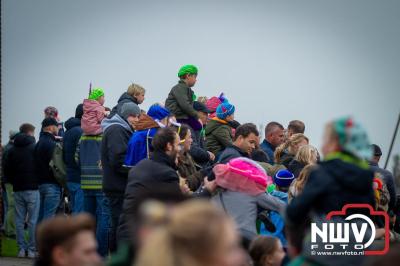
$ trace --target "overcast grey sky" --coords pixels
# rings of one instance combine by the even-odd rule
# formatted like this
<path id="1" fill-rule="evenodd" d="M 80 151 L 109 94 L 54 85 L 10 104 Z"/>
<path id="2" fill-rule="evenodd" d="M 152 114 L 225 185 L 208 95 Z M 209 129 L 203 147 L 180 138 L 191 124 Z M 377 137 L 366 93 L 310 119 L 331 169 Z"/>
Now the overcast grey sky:
<path id="1" fill-rule="evenodd" d="M 400 107 L 400 1 L 341 0 L 329 1 L 309 0 L 293 1 L 106 1 L 2 0 L 2 65 L 3 113 L 2 143 L 7 140 L 9 130 L 17 128 L 22 122 L 31 122 L 39 127 L 45 106 L 56 105 L 64 121 L 73 115 L 75 107 L 87 95 L 89 82 L 104 88 L 106 93 L 106 106 L 113 106 L 132 81 L 143 85 L 147 90 L 144 108 L 155 102 L 164 101 L 170 89 L 177 81 L 176 73 L 181 65 L 190 63 L 199 66 L 198 82 L 194 88 L 197 95 L 213 96 L 223 91 L 237 108 L 237 119 L 241 122 L 253 122 L 259 125 L 275 119 L 287 126 L 288 120 L 297 119 L 305 121 L 307 134 L 315 146 L 320 147 L 323 126 L 328 120 L 342 115 L 351 114 L 365 125 L 372 141 L 379 144 L 387 151 Z M 395 146 L 395 152 L 400 152 L 400 139 Z"/>

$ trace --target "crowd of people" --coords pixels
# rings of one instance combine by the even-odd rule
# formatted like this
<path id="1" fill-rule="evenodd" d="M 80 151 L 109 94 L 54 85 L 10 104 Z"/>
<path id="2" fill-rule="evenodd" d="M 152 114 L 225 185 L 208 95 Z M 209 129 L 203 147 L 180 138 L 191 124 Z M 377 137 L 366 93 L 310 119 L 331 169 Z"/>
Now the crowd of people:
<path id="1" fill-rule="evenodd" d="M 17 131 L 10 131 L 10 142 L 2 149 L 2 170 L 3 228 L 5 236 L 16 236 L 19 257 L 34 258 L 37 265 L 128 265 L 148 266 L 161 265 L 218 265 L 222 266 L 251 265 L 333 265 L 339 263 L 328 256 L 311 256 L 308 246 L 310 223 L 350 203 L 364 203 L 389 214 L 391 227 L 386 228 L 383 220 L 373 219 L 377 230 L 374 243 L 375 247 L 384 242 L 388 229 L 393 248 L 399 240 L 399 204 L 393 175 L 378 165 L 382 153 L 378 145 L 370 143 L 366 131 L 353 117 L 343 117 L 327 123 L 321 149 L 312 146 L 305 130 L 305 124 L 299 120 L 290 121 L 286 129 L 280 122 L 272 121 L 266 125 L 263 139 L 254 123 L 239 123 L 235 118 L 236 108 L 224 93 L 213 97 L 197 96 L 193 91 L 199 69 L 193 65 L 185 65 L 178 72 L 179 81 L 170 91 L 163 103 L 154 103 L 147 111 L 140 109 L 147 91 L 139 84 L 131 84 L 112 109 L 105 108 L 105 90 L 98 88 L 91 90 L 89 97 L 77 105 L 75 115 L 63 123 L 55 107 L 45 107 L 38 142 L 35 138 L 35 125 L 23 123 Z M 356 256 L 352 258 L 341 258 L 343 264 L 362 265 L 365 256 Z M 387 256 L 398 257 L 391 249 Z"/>

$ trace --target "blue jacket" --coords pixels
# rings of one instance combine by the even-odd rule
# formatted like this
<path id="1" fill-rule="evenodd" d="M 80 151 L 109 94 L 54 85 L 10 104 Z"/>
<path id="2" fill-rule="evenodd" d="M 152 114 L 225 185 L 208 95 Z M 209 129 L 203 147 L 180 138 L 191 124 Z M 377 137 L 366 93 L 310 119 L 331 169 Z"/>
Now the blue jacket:
<path id="1" fill-rule="evenodd" d="M 273 147 L 268 141 L 264 139 L 265 140 L 261 143 L 260 147 L 266 154 L 268 158 L 268 162 L 266 163 L 273 164 L 274 164 L 274 154 L 276 147 Z"/>
<path id="2" fill-rule="evenodd" d="M 80 170 L 79 166 L 75 160 L 75 154 L 79 140 L 82 134 L 81 124 L 81 120 L 74 117 L 72 117 L 65 122 L 65 126 L 67 130 L 64 135 L 63 142 L 63 151 L 64 161 L 66 166 L 67 178 L 67 182 L 80 183 L 81 181 Z"/>
<path id="3" fill-rule="evenodd" d="M 131 137 L 128 143 L 128 147 L 127 152 L 125 159 L 125 166 L 134 166 L 140 161 L 144 159 L 149 158 L 149 154 L 152 149 L 152 140 L 157 131 L 158 128 L 150 128 L 152 129 L 147 129 L 136 131 Z"/>
<path id="4" fill-rule="evenodd" d="M 261 235 L 268 235 L 276 237 L 280 239 L 283 246 L 287 246 L 287 241 L 284 234 L 285 225 L 283 217 L 277 212 L 275 211 L 270 211 L 269 216 L 271 222 L 275 225 L 276 231 L 272 233 L 266 230 L 264 225 L 265 224 L 261 223 L 260 232 Z M 276 190 L 269 194 L 285 202 L 286 204 L 288 201 L 288 197 L 287 193 Z"/>

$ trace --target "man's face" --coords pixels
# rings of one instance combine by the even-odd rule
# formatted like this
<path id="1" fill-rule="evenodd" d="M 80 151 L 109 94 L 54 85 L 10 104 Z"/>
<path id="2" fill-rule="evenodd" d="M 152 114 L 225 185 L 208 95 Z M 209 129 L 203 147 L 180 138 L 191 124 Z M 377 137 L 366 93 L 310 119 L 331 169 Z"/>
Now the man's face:
<path id="1" fill-rule="evenodd" d="M 189 87 L 193 87 L 195 84 L 197 80 L 197 75 L 193 74 L 194 75 L 187 75 L 186 80 L 186 82 Z"/>
<path id="2" fill-rule="evenodd" d="M 51 131 L 54 136 L 57 136 L 59 131 L 59 130 L 58 126 L 53 125 L 52 127 L 51 125 Z"/>
<path id="3" fill-rule="evenodd" d="M 176 163 L 178 154 L 179 153 L 181 149 L 180 142 L 180 138 L 178 134 L 176 132 L 176 136 L 173 144 L 169 143 L 168 143 L 166 148 L 167 148 L 166 152 Z"/>
<path id="4" fill-rule="evenodd" d="M 139 120 L 139 116 L 129 115 L 131 116 L 128 116 L 127 120 L 131 127 L 134 128 L 134 126 Z"/>
<path id="5" fill-rule="evenodd" d="M 268 136 L 267 140 L 275 147 L 276 147 L 283 143 L 284 141 L 284 129 L 282 129 L 278 127 L 276 127 Z"/>
<path id="6" fill-rule="evenodd" d="M 102 96 L 98 99 L 98 102 L 102 105 L 104 105 L 105 101 L 105 96 L 104 95 Z"/>
<path id="7" fill-rule="evenodd" d="M 65 266 L 73 265 L 74 266 L 80 266 L 95 265 L 101 262 L 101 259 L 97 252 L 97 244 L 93 232 L 89 231 L 83 231 L 74 236 L 74 242 L 70 248 L 63 247 L 56 247 L 53 253 L 53 258 L 52 258 L 56 265 Z"/>
<path id="8" fill-rule="evenodd" d="M 28 130 L 27 135 L 31 136 L 35 136 L 35 135 L 34 131 L 29 131 Z"/>
<path id="9" fill-rule="evenodd" d="M 250 133 L 247 137 L 239 136 L 236 142 L 239 148 L 243 151 L 248 153 L 250 155 L 255 148 L 259 139 L 254 133 Z"/>
<path id="10" fill-rule="evenodd" d="M 144 93 L 140 93 L 140 94 L 135 95 L 135 97 L 137 101 L 138 104 L 144 103 L 143 102 L 145 98 L 145 94 Z"/>

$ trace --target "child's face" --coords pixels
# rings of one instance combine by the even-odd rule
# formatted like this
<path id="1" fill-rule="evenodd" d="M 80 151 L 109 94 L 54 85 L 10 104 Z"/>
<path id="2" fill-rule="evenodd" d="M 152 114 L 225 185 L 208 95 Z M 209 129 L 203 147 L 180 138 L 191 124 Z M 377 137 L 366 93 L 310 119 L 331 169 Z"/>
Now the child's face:
<path id="1" fill-rule="evenodd" d="M 143 103 L 143 102 L 145 98 L 145 97 L 144 93 L 139 94 L 135 95 L 135 97 L 138 103 L 139 104 Z"/>
<path id="2" fill-rule="evenodd" d="M 197 80 L 197 75 L 187 75 L 186 80 L 186 82 L 189 87 L 193 87 L 195 84 Z"/>
<path id="3" fill-rule="evenodd" d="M 233 121 L 234 119 L 234 114 L 227 116 L 225 120 L 229 122 Z"/>
<path id="4" fill-rule="evenodd" d="M 98 99 L 98 102 L 102 105 L 104 105 L 105 101 L 105 99 L 104 95 L 102 96 Z"/>

